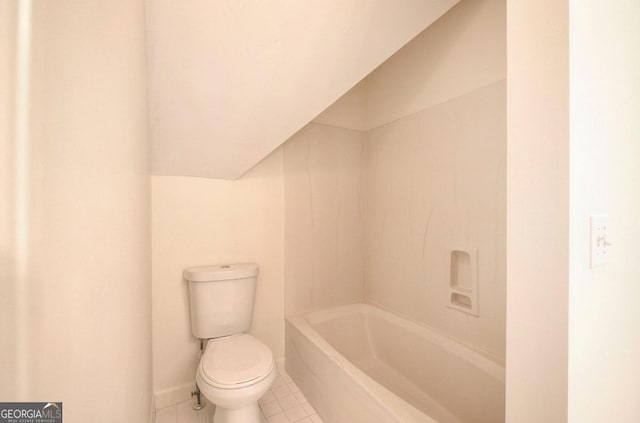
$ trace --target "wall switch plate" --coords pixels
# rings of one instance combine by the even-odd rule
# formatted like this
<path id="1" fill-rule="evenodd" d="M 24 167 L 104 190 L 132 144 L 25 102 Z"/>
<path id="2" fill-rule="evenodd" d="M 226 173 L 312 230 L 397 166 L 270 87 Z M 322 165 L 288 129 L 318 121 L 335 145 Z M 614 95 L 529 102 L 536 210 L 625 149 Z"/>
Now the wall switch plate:
<path id="1" fill-rule="evenodd" d="M 590 215 L 590 267 L 593 268 L 607 263 L 609 258 L 611 245 L 609 237 L 610 233 L 610 227 L 609 216 L 605 215 Z"/>

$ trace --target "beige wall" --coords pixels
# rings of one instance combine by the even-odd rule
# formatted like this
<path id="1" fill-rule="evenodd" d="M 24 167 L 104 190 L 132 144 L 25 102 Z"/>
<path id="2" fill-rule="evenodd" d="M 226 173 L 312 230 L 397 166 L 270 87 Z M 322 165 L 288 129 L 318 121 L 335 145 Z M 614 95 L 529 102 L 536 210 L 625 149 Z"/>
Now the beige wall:
<path id="1" fill-rule="evenodd" d="M 640 4 L 636 1 L 570 1 L 571 95 L 571 157 L 570 162 L 571 222 L 569 346 L 569 421 L 573 423 L 610 422 L 632 423 L 640 421 L 640 329 L 640 312 L 636 303 L 640 295 L 640 262 L 638 258 L 638 242 L 640 235 Z M 610 263 L 589 269 L 589 214 L 606 214 L 610 216 Z"/>
<path id="2" fill-rule="evenodd" d="M 186 400 L 195 380 L 199 343 L 191 334 L 189 311 L 188 286 L 182 276 L 183 268 L 190 266 L 223 263 L 254 262 L 259 265 L 259 272 L 252 333 L 267 344 L 278 358 L 284 356 L 283 253 L 283 188 L 282 149 L 278 149 L 237 181 L 184 177 L 152 176 L 153 345 L 154 390 L 158 406 L 162 407 L 172 402 Z"/>
<path id="3" fill-rule="evenodd" d="M 353 87 L 313 120 L 313 122 L 330 126 L 361 131 L 366 131 L 367 127 L 366 112 L 366 103 L 367 89 L 365 79 Z"/>
<path id="4" fill-rule="evenodd" d="M 1 154 L 3 172 L 10 171 L 6 188 L 11 196 L 12 234 L 3 233 L 12 241 L 9 249 L 2 248 L 2 262 L 10 261 L 15 272 L 1 283 L 14 291 L 14 310 L 0 307 L 3 322 L 8 319 L 16 325 L 13 340 L 4 340 L 4 349 L 13 348 L 17 358 L 15 383 L 8 386 L 3 375 L 3 400 L 42 401 L 63 401 L 65 422 L 148 421 L 151 392 L 150 258 L 149 237 L 149 175 L 146 123 L 144 8 L 143 1 L 30 1 L 16 2 L 21 12 L 33 5 L 32 15 L 26 14 L 17 29 L 23 54 L 16 67 L 19 76 L 16 85 L 18 100 L 14 112 L 15 136 L 1 147 L 10 154 Z M 32 50 L 25 41 L 31 36 Z"/>
<path id="5" fill-rule="evenodd" d="M 366 128 L 371 129 L 463 95 L 505 78 L 506 67 L 505 0 L 464 0 L 395 54 L 366 78 Z"/>
<path id="6" fill-rule="evenodd" d="M 311 123 L 237 181 L 171 176 L 152 176 L 153 341 L 154 390 L 157 408 L 187 399 L 193 386 L 198 358 L 198 342 L 191 334 L 187 283 L 182 278 L 183 269 L 189 266 L 227 262 L 256 262 L 260 267 L 252 333 L 267 344 L 278 359 L 284 356 L 285 279 L 287 313 L 362 300 L 364 295 L 361 209 L 365 205 L 359 198 L 362 181 L 359 172 L 364 139 L 363 133 L 330 125 L 337 123 L 355 127 L 362 122 L 362 113 L 356 108 L 363 104 L 362 92 L 356 90 L 336 104 L 322 120 L 328 124 Z"/>
<path id="7" fill-rule="evenodd" d="M 11 282 L 15 276 L 15 250 L 14 231 L 15 225 L 14 168 L 13 159 L 15 120 L 16 52 L 17 1 L 2 1 L 0 5 L 0 199 L 0 267 L 0 338 L 6 340 L 16 339 L 16 315 L 15 286 Z M 0 398 L 10 398 L 15 394 L 16 380 L 16 358 L 17 348 L 0 348 L 0 372 L 3 376 L 3 381 L 0 385 Z"/>
<path id="8" fill-rule="evenodd" d="M 364 248 L 363 239 L 364 210 L 362 169 L 364 157 L 364 132 L 324 124 L 310 123 L 284 145 L 285 205 L 285 249 L 286 313 L 292 314 L 364 300 Z"/>
<path id="9" fill-rule="evenodd" d="M 640 314 L 636 310 L 640 272 L 637 257 L 640 205 L 640 145 L 638 141 L 640 106 L 639 60 L 640 40 L 640 6 L 635 2 L 547 1 L 535 3 L 509 2 L 508 181 L 508 246 L 507 421 L 530 422 L 635 422 L 640 418 L 638 368 Z M 609 263 L 589 269 L 589 216 L 593 214 L 610 215 Z M 539 22 L 544 21 L 548 29 L 541 37 Z"/>
<path id="10" fill-rule="evenodd" d="M 569 160 L 568 11 L 566 2 L 551 0 L 528 2 L 507 0 L 508 71 L 507 76 L 507 135 L 508 139 L 507 158 L 507 329 L 506 421 L 522 423 L 567 422 L 567 345 L 569 236 L 568 232 L 569 206 L 568 164 Z"/>
<path id="11" fill-rule="evenodd" d="M 236 179 L 308 123 L 311 119 L 444 13 L 459 0 L 353 0 L 327 1 L 226 1 L 192 0 L 181 2 L 178 8 L 174 0 L 148 0 L 150 101 L 152 142 L 152 169 L 154 174 Z"/>

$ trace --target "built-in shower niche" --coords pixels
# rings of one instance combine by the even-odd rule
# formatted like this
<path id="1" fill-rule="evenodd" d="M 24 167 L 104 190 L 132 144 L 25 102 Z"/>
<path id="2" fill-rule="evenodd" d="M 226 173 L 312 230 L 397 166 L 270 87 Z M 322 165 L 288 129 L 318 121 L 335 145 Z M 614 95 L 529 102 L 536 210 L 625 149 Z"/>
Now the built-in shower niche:
<path id="1" fill-rule="evenodd" d="M 464 249 L 451 249 L 449 255 L 449 284 L 447 304 L 449 307 L 478 317 L 478 284 L 477 249 Z"/>

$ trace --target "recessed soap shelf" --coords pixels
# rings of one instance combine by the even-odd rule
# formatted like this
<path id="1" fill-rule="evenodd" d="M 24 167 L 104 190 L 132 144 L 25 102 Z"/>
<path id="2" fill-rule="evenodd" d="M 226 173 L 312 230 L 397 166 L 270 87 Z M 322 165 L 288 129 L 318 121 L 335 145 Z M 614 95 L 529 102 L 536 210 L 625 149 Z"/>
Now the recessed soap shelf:
<path id="1" fill-rule="evenodd" d="M 478 316 L 478 273 L 477 258 L 478 254 L 477 249 L 459 248 L 449 250 L 449 280 L 447 306 L 471 315 Z"/>

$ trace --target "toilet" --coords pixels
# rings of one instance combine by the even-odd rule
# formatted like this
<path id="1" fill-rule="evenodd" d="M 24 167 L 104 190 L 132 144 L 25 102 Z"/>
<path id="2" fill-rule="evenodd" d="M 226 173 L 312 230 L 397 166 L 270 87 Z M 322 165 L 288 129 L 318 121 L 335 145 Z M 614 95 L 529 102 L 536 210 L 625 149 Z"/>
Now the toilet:
<path id="1" fill-rule="evenodd" d="M 276 377 L 276 366 L 272 352 L 265 344 L 246 332 L 251 326 L 258 268 L 256 264 L 233 264 L 193 267 L 184 270 L 184 277 L 189 283 L 191 326 L 193 335 L 207 342 L 196 373 L 196 382 L 202 394 L 216 406 L 213 423 L 257 423 L 261 422 L 258 401 L 268 390 Z"/>

